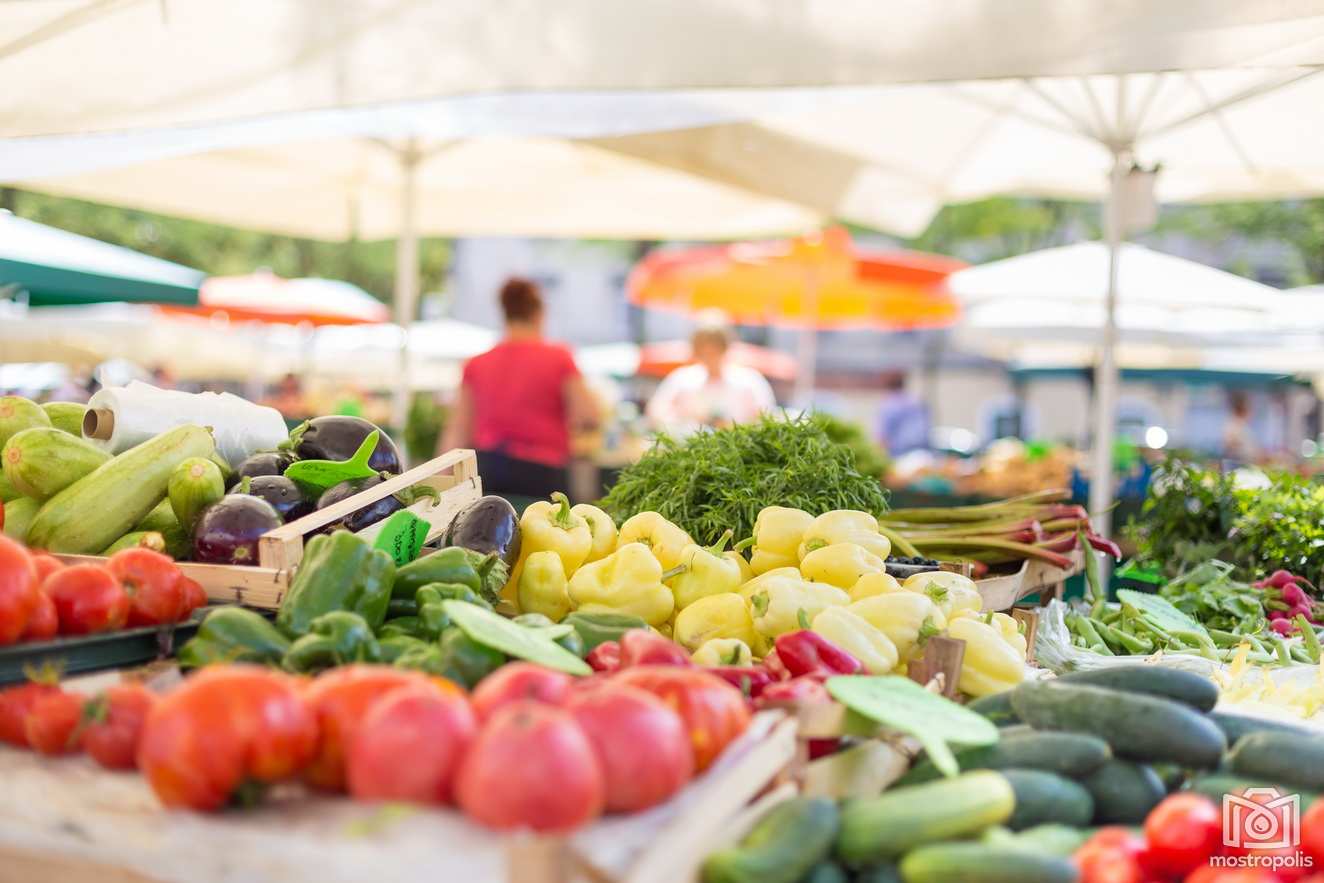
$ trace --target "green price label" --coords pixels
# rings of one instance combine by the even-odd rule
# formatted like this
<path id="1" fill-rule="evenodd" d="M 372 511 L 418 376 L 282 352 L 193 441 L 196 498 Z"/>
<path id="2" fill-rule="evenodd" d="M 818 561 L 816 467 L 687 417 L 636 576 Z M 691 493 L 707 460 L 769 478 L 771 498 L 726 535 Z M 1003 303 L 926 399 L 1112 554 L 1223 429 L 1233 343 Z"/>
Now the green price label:
<path id="1" fill-rule="evenodd" d="M 393 514 L 382 524 L 382 528 L 374 543 L 374 547 L 383 551 L 390 555 L 398 567 L 410 562 L 417 558 L 426 540 L 430 525 L 427 521 L 406 510 L 401 510 Z"/>

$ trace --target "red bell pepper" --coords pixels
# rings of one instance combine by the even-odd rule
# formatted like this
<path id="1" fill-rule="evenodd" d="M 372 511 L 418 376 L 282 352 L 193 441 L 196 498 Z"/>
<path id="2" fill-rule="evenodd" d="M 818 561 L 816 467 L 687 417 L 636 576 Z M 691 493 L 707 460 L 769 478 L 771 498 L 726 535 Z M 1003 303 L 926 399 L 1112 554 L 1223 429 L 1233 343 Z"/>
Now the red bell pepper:
<path id="1" fill-rule="evenodd" d="M 856 674 L 864 668 L 858 659 L 820 635 L 810 630 L 801 630 L 781 635 L 775 640 L 775 649 L 780 660 L 792 677 L 815 675 L 823 677 Z"/>
<path id="2" fill-rule="evenodd" d="M 776 650 L 772 649 L 765 655 L 761 661 L 762 666 L 767 669 L 772 677 L 773 681 L 780 681 L 789 680 L 791 676 L 781 659 Z"/>
<path id="3" fill-rule="evenodd" d="M 597 672 L 615 672 L 621 667 L 621 645 L 616 641 L 605 641 L 597 646 L 587 655 L 586 660 L 592 669 Z"/>
<path id="4" fill-rule="evenodd" d="M 764 687 L 760 695 L 760 706 L 771 703 L 788 703 L 792 702 L 812 704 L 833 701 L 821 679 L 811 674 L 769 684 Z"/>
<path id="5" fill-rule="evenodd" d="M 774 684 L 773 675 L 764 667 L 760 665 L 753 666 L 727 666 L 705 667 L 703 670 L 719 677 L 741 690 L 748 698 L 759 698 L 766 688 Z"/>
<path id="6" fill-rule="evenodd" d="M 689 655 L 684 648 L 667 638 L 646 629 L 630 629 L 621 636 L 619 643 L 619 667 L 626 668 L 641 665 L 654 665 L 691 666 L 692 662 Z"/>

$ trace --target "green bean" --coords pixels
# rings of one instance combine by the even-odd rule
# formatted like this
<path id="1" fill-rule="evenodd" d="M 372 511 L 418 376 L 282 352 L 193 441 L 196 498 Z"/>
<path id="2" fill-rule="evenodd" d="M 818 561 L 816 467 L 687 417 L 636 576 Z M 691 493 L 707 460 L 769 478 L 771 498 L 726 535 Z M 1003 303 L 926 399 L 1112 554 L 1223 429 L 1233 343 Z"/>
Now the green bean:
<path id="1" fill-rule="evenodd" d="M 1302 636 L 1305 651 L 1309 657 L 1309 661 L 1315 664 L 1320 663 L 1321 653 L 1321 648 L 1318 636 L 1309 622 L 1304 615 L 1298 614 L 1294 620 Z"/>
<path id="2" fill-rule="evenodd" d="M 1216 645 L 1234 647 L 1239 645 L 1245 640 L 1245 636 L 1230 632 L 1211 628 L 1207 630 Z"/>
<path id="3" fill-rule="evenodd" d="M 1114 656 L 1114 654 L 1108 649 L 1106 645 L 1101 642 L 1088 646 L 1089 651 L 1099 655 Z"/>
<path id="4" fill-rule="evenodd" d="M 1095 628 L 1104 638 L 1113 644 L 1122 648 L 1130 655 L 1146 655 L 1153 652 L 1153 644 L 1127 634 L 1104 623 L 1096 621 L 1091 621 Z"/>
<path id="5" fill-rule="evenodd" d="M 1291 654 L 1285 641 L 1280 635 L 1273 635 L 1271 639 L 1274 645 L 1277 655 L 1278 662 L 1283 666 L 1287 666 L 1291 664 Z"/>
<path id="6" fill-rule="evenodd" d="M 1290 648 L 1290 652 L 1293 660 L 1306 665 L 1317 664 L 1316 660 L 1312 660 L 1309 649 L 1299 644 L 1293 644 Z"/>
<path id="7" fill-rule="evenodd" d="M 1096 630 L 1088 617 L 1081 616 L 1078 620 L 1081 633 L 1091 645 L 1092 650 L 1094 645 L 1099 645 L 1104 647 L 1103 653 L 1110 656 L 1114 654 L 1107 647 L 1102 638 Z"/>

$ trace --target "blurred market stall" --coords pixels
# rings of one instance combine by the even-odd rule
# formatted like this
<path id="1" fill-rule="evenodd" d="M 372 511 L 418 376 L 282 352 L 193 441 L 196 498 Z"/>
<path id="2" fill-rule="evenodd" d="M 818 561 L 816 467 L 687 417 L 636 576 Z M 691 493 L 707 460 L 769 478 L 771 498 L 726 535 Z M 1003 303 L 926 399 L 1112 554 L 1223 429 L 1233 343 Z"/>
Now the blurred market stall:
<path id="1" fill-rule="evenodd" d="M 200 289 L 197 306 L 186 309 L 189 313 L 238 321 L 253 321 L 284 324 L 339 325 L 386 322 L 391 316 L 387 306 L 357 286 L 340 280 L 316 278 L 285 279 L 268 271 L 260 271 L 251 275 L 209 278 Z M 172 308 L 183 313 L 185 308 Z"/>

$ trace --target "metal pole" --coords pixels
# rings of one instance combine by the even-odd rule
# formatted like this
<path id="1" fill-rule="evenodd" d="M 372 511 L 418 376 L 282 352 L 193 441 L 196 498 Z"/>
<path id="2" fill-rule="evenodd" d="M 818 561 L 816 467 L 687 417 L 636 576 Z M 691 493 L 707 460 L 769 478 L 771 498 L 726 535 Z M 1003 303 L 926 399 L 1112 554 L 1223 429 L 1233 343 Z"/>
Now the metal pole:
<path id="1" fill-rule="evenodd" d="M 811 264 L 806 271 L 805 280 L 804 320 L 806 324 L 800 331 L 797 348 L 797 371 L 792 400 L 793 405 L 806 411 L 811 410 L 816 382 L 817 336 L 817 313 L 820 279 L 819 269 Z"/>
<path id="2" fill-rule="evenodd" d="M 397 433 L 402 433 L 407 419 L 411 389 L 409 331 L 415 317 L 419 290 L 418 228 L 417 213 L 417 170 L 423 156 L 413 139 L 399 153 L 401 177 L 400 225 L 397 238 L 394 295 L 395 322 L 405 331 L 399 355 L 399 372 L 393 392 L 392 423 Z"/>
<path id="3" fill-rule="evenodd" d="M 1100 534 L 1107 536 L 1111 534 L 1111 512 L 1114 480 L 1112 454 L 1115 431 L 1118 372 L 1115 357 L 1117 335 L 1116 314 L 1118 276 L 1122 235 L 1122 223 L 1120 201 L 1124 173 L 1124 157 L 1122 151 L 1115 151 L 1110 178 L 1109 197 L 1104 211 L 1109 260 L 1104 316 L 1095 381 L 1094 445 L 1091 475 L 1089 508 L 1094 525 Z"/>

